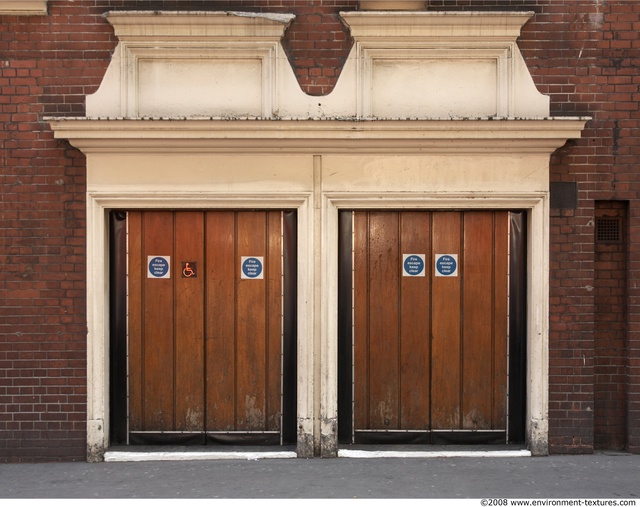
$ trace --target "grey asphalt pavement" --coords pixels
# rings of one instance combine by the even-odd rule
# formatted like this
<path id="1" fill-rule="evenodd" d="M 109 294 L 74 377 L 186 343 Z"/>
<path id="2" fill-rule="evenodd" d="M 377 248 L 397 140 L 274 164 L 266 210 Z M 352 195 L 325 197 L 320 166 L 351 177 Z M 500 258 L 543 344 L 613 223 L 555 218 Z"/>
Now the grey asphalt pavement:
<path id="1" fill-rule="evenodd" d="M 79 499 L 114 499 L 118 498 L 159 499 L 205 498 L 232 499 L 324 499 L 445 498 L 449 499 L 478 498 L 556 498 L 571 499 L 584 498 L 637 499 L 636 505 L 640 506 L 640 455 L 601 453 L 592 455 L 535 457 L 371 458 L 222 460 L 206 461 L 161 461 L 155 462 L 0 464 L 0 499 Z"/>

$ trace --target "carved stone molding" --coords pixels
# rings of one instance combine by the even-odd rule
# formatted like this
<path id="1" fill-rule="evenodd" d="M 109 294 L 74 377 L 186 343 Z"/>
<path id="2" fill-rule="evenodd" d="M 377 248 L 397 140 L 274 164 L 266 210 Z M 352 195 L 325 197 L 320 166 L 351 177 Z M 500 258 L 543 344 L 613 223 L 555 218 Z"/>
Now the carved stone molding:
<path id="1" fill-rule="evenodd" d="M 0 0 L 0 15 L 47 15 L 47 0 Z"/>
<path id="2" fill-rule="evenodd" d="M 87 115 L 91 117 L 140 118 L 147 117 L 309 119 L 341 118 L 378 119 L 543 118 L 549 116 L 549 99 L 538 92 L 515 42 L 532 12 L 444 12 L 364 11 L 342 12 L 341 16 L 356 41 L 332 93 L 323 97 L 310 97 L 301 90 L 280 41 L 294 15 L 254 14 L 231 12 L 165 12 L 131 11 L 106 13 L 105 17 L 113 25 L 119 43 L 99 91 L 87 97 Z"/>
<path id="3" fill-rule="evenodd" d="M 161 12 L 134 11 L 130 12 L 109 12 L 104 16 L 114 27 L 119 44 L 99 92 L 87 98 L 87 114 L 130 117 L 177 116 L 200 117 L 214 115 L 224 117 L 246 116 L 253 117 L 270 117 L 277 108 L 277 76 L 283 58 L 278 58 L 279 42 L 294 16 L 286 14 L 257 14 L 233 12 Z"/>

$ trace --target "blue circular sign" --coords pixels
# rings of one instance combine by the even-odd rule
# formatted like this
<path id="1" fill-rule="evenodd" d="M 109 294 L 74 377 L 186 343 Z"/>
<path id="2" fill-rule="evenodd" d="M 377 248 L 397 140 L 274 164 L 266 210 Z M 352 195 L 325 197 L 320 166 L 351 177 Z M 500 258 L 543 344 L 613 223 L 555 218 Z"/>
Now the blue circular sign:
<path id="1" fill-rule="evenodd" d="M 455 258 L 450 255 L 442 255 L 437 259 L 436 264 L 436 268 L 439 273 L 444 276 L 449 276 L 453 275 L 456 271 L 457 267 L 457 263 Z"/>
<path id="2" fill-rule="evenodd" d="M 404 262 L 404 269 L 407 274 L 411 276 L 416 276 L 421 275 L 425 267 L 423 259 L 417 255 L 408 255 Z"/>
<path id="3" fill-rule="evenodd" d="M 242 264 L 242 270 L 244 274 L 247 278 L 257 278 L 261 275 L 263 267 L 260 259 L 253 257 L 249 257 L 244 260 Z"/>
<path id="4" fill-rule="evenodd" d="M 153 257 L 149 262 L 149 271 L 150 275 L 154 277 L 161 278 L 166 276 L 169 270 L 169 263 L 166 258 L 162 257 Z"/>

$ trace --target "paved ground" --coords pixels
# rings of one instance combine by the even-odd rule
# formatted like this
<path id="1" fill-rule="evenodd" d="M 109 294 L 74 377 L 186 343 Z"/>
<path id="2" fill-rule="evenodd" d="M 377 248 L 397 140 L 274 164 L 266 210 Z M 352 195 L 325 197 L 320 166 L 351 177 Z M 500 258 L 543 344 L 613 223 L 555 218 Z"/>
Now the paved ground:
<path id="1" fill-rule="evenodd" d="M 177 499 L 182 498 L 262 499 L 385 498 L 474 498 L 580 499 L 584 498 L 635 499 L 640 507 L 640 455 L 606 453 L 584 456 L 517 457 L 391 458 L 282 459 L 109 463 L 0 464 L 0 499 L 36 498 L 60 499 L 159 498 Z"/>

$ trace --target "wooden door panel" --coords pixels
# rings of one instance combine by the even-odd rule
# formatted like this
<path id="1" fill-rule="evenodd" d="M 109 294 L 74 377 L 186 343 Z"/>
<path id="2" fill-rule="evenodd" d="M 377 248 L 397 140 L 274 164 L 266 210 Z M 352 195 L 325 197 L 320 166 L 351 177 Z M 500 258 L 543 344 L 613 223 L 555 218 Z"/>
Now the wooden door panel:
<path id="1" fill-rule="evenodd" d="M 493 218 L 491 214 L 466 212 L 464 218 L 464 247 L 462 262 L 464 267 L 462 358 L 462 428 L 474 430 L 492 428 L 493 352 Z"/>
<path id="2" fill-rule="evenodd" d="M 398 305 L 399 296 L 398 285 L 398 213 L 370 213 L 368 226 L 369 272 L 369 331 L 368 336 L 369 388 L 368 413 L 370 429 L 397 429 L 399 421 L 399 374 L 398 359 L 399 337 L 398 328 L 399 324 Z"/>
<path id="3" fill-rule="evenodd" d="M 429 292 L 431 264 L 426 260 L 424 276 L 401 276 L 400 327 L 400 423 L 399 428 L 410 430 L 427 430 L 430 426 L 430 387 L 430 299 Z M 415 255 L 424 254 L 428 260 L 431 245 L 430 214 L 422 212 L 405 212 L 401 214 L 400 233 L 400 255 L 399 262 L 403 261 L 403 254 Z"/>
<path id="4" fill-rule="evenodd" d="M 236 374 L 235 349 L 235 282 L 236 276 L 235 247 L 235 213 L 219 211 L 206 213 L 206 236 L 210 242 L 206 251 L 206 319 L 206 424 L 205 428 L 226 431 L 235 430 L 235 380 Z"/>
<path id="5" fill-rule="evenodd" d="M 199 211 L 163 212 L 129 212 L 129 354 L 130 431 L 139 433 L 173 431 L 196 432 L 250 432 L 279 431 L 281 427 L 282 401 L 281 365 L 283 317 L 282 220 L 280 211 L 256 212 Z M 170 278 L 151 278 L 147 276 L 148 256 L 165 256 L 170 258 Z M 263 276 L 253 279 L 241 279 L 241 260 L 244 255 L 263 259 Z"/>
<path id="6" fill-rule="evenodd" d="M 200 212 L 182 212 L 175 214 L 175 263 L 173 268 L 175 299 L 175 429 L 181 431 L 198 431 L 203 429 L 205 416 L 204 369 L 204 278 L 198 270 L 204 265 L 204 215 Z"/>
<path id="7" fill-rule="evenodd" d="M 267 217 L 267 256 L 265 260 L 265 277 L 267 281 L 267 305 L 266 309 L 267 323 L 266 378 L 266 413 L 265 430 L 270 431 L 280 431 L 282 426 L 282 367 L 283 339 L 283 226 L 280 212 L 268 212 Z"/>
<path id="8" fill-rule="evenodd" d="M 463 336 L 463 397 L 462 402 L 463 428 L 473 430 L 505 430 L 506 424 L 507 357 L 508 252 L 508 212 L 466 212 L 464 219 L 464 264 L 465 268 L 463 314 L 464 329 Z"/>
<path id="9" fill-rule="evenodd" d="M 265 386 L 266 370 L 265 356 L 266 344 L 266 286 L 265 279 L 238 279 L 237 284 L 236 336 L 237 388 L 236 396 L 237 430 L 265 430 L 266 392 Z M 265 216 L 261 213 L 239 213 L 237 219 L 237 259 L 247 256 L 254 257 L 265 257 L 266 232 L 265 227 Z"/>
<path id="10" fill-rule="evenodd" d="M 506 430 L 507 342 L 508 212 L 411 212 L 363 211 L 353 215 L 353 288 L 354 430 L 409 430 L 418 431 L 441 430 Z M 425 277 L 401 276 L 403 254 L 425 254 Z M 450 276 L 437 276 L 434 261 L 441 254 L 458 256 L 458 272 Z"/>
<path id="11" fill-rule="evenodd" d="M 354 404 L 356 429 L 390 430 L 428 429 L 429 424 L 429 298 L 427 277 L 402 277 L 402 253 L 426 254 L 429 244 L 429 215 L 422 213 L 370 212 L 354 214 L 354 241 L 357 246 L 354 253 L 355 278 L 354 295 L 355 306 L 354 353 Z"/>
<path id="12" fill-rule="evenodd" d="M 173 430 L 175 421 L 173 372 L 174 373 L 173 307 L 174 301 L 173 295 L 172 278 L 148 278 L 148 256 L 173 256 L 173 214 L 169 212 L 149 212 L 140 214 L 131 212 L 130 233 L 132 237 L 130 272 L 131 279 L 130 288 L 131 319 L 130 324 L 130 361 L 136 361 L 131 377 L 130 426 L 132 431 L 162 431 Z M 138 251 L 132 249 L 139 246 Z"/>
<path id="13" fill-rule="evenodd" d="M 461 324 L 461 276 L 464 276 L 464 267 L 459 267 L 459 274 L 455 277 L 432 276 L 432 342 L 431 424 L 433 429 L 460 429 L 460 379 L 461 369 L 460 360 L 461 346 L 460 342 Z M 432 214 L 432 225 L 433 229 L 431 263 L 437 254 L 460 254 L 461 248 L 460 242 L 462 219 L 462 214 L 458 212 L 442 212 Z"/>
<path id="14" fill-rule="evenodd" d="M 146 274 L 148 263 L 148 256 L 171 256 L 173 252 L 173 218 L 171 213 L 157 212 L 144 216 L 143 229 L 144 251 L 148 252 L 143 258 L 144 273 L 143 277 L 144 359 L 144 422 L 146 431 L 161 431 L 174 429 L 174 389 L 173 378 L 174 374 L 173 307 L 174 302 L 172 285 L 173 279 L 149 278 Z"/>

